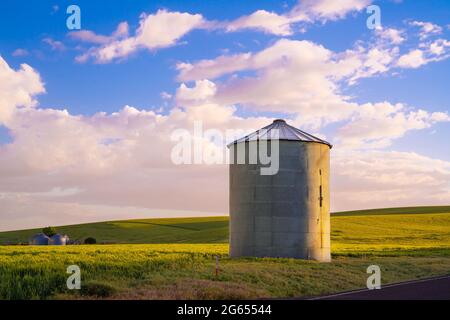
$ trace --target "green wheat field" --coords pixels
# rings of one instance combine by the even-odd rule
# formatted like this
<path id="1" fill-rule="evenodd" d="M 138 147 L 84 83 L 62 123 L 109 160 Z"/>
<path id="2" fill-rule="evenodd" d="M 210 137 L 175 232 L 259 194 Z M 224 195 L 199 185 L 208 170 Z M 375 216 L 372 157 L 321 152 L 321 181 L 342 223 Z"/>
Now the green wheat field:
<path id="1" fill-rule="evenodd" d="M 57 227 L 58 232 L 67 234 L 73 239 L 82 240 L 87 237 L 95 237 L 100 245 L 40 246 L 17 245 L 27 243 L 29 237 L 40 230 L 36 229 L 0 233 L 0 299 L 239 299 L 309 297 L 364 287 L 368 276 L 366 269 L 371 263 L 381 266 L 383 284 L 439 275 L 450 274 L 450 207 L 415 207 L 370 210 L 336 213 L 332 215 L 332 263 L 322 263 L 292 259 L 250 258 L 228 259 L 228 217 L 218 217 L 126 220 Z M 68 290 L 66 286 L 66 267 L 76 264 L 81 268 L 82 290 Z M 219 274 L 215 273 L 216 256 L 219 256 Z"/>

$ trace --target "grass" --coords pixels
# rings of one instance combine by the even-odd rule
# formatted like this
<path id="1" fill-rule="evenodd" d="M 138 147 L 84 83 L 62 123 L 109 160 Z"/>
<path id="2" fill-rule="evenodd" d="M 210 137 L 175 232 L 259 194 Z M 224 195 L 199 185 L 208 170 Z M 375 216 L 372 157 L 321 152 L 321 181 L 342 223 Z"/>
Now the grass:
<path id="1" fill-rule="evenodd" d="M 336 256 L 330 264 L 292 259 L 247 258 L 243 259 L 231 259 L 227 257 L 228 248 L 227 244 L 182 244 L 164 245 L 146 244 L 144 245 L 107 245 L 52 247 L 0 247 L 0 296 L 4 299 L 47 299 L 51 298 L 66 299 L 98 298 L 127 299 L 133 298 L 144 299 L 244 299 L 278 297 L 310 296 L 364 287 L 367 275 L 366 271 L 367 265 L 376 264 L 381 266 L 383 283 L 393 282 L 448 273 L 450 262 L 450 255 L 429 256 L 428 254 L 409 256 Z M 88 287 L 80 292 L 66 290 L 65 285 L 67 276 L 66 267 L 73 264 L 78 265 L 82 271 L 82 287 Z M 215 255 L 220 256 L 220 272 L 217 279 L 214 274 Z"/>
<path id="2" fill-rule="evenodd" d="M 350 211 L 336 212 L 331 214 L 334 216 L 350 216 L 357 215 L 355 216 L 368 215 L 376 215 L 399 214 L 415 214 L 438 213 L 450 213 L 450 206 L 418 206 L 416 207 L 404 207 L 388 208 L 370 209 Z"/>
<path id="3" fill-rule="evenodd" d="M 71 239 L 83 240 L 88 237 L 94 237 L 100 243 L 115 244 L 128 243 L 132 244 L 155 243 L 228 243 L 228 217 L 203 217 L 201 218 L 142 219 L 102 222 L 57 227 L 58 232 L 69 235 Z M 411 214 L 419 214 L 417 223 L 425 227 L 438 225 L 432 221 L 436 214 L 450 213 L 450 205 L 441 207 L 419 207 L 375 209 L 332 213 L 332 220 L 333 236 L 340 241 L 347 242 L 351 239 L 351 233 L 364 244 L 368 241 L 375 241 L 376 237 L 367 240 L 366 234 L 377 232 L 385 233 L 386 229 L 392 229 L 389 224 L 394 223 L 406 217 L 404 228 L 409 229 L 409 220 L 413 224 Z M 30 229 L 17 231 L 0 232 L 0 244 L 12 244 L 27 243 L 31 236 L 41 231 L 41 229 Z M 395 229 L 391 239 L 396 243 L 405 231 L 408 235 L 408 230 L 399 230 Z M 338 233 L 347 231 L 348 240 L 340 237 Z M 351 224 L 352 231 L 346 226 L 342 227 L 342 223 Z M 370 218 L 375 215 L 382 215 L 382 218 Z M 430 229 L 422 230 L 427 233 L 433 231 Z M 430 215 L 424 217 L 424 212 Z M 348 216 L 358 218 L 344 218 Z M 424 240 L 417 238 L 418 242 Z M 385 238 L 383 242 L 387 244 Z"/>
<path id="4" fill-rule="evenodd" d="M 201 218 L 180 218 L 158 219 L 143 219 L 103 222 L 57 227 L 58 232 L 69 235 L 71 239 L 77 239 L 82 240 L 90 236 L 96 238 L 97 242 L 113 244 L 126 243 L 142 244 L 143 243 L 228 243 L 228 217 L 203 217 Z M 20 231 L 0 232 L 0 244 L 7 244 L 28 243 L 28 239 L 33 235 L 41 231 L 41 229 L 30 229 Z"/>
<path id="5" fill-rule="evenodd" d="M 394 252 L 400 254 L 416 250 L 426 250 L 430 251 L 437 250 L 446 250 L 450 248 L 450 213 L 427 213 L 425 214 L 399 214 L 377 215 L 347 216 L 332 216 L 332 249 L 335 254 L 349 254 L 353 252 L 369 254 L 381 254 L 389 252 Z"/>
<path id="6" fill-rule="evenodd" d="M 5 299 L 162 299 L 244 299 L 278 297 L 311 296 L 364 287 L 367 278 L 366 269 L 370 264 L 378 264 L 382 270 L 382 283 L 388 283 L 450 273 L 450 213 L 407 214 L 404 208 L 401 213 L 332 215 L 332 263 L 322 263 L 290 259 L 248 258 L 228 259 L 227 221 L 225 217 L 207 218 L 161 219 L 120 221 L 64 227 L 69 235 L 93 236 L 105 242 L 162 242 L 158 244 L 120 244 L 65 246 L 0 246 L 0 298 Z M 66 267 L 73 264 L 80 266 L 82 273 L 82 291 L 69 291 L 65 285 L 67 277 Z M 2 241 L 11 240 L 5 234 L 20 240 L 30 231 L 18 231 L 0 234 Z M 220 256 L 220 272 L 217 279 L 214 274 L 215 255 Z"/>

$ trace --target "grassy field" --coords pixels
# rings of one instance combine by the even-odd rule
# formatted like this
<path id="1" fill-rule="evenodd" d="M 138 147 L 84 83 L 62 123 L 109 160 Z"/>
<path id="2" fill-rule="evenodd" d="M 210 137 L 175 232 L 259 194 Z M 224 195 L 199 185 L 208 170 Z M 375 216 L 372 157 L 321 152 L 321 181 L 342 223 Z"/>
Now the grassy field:
<path id="1" fill-rule="evenodd" d="M 133 243 L 137 244 L 156 243 L 228 243 L 228 217 L 205 217 L 201 218 L 144 219 L 116 221 L 83 224 L 57 227 L 58 232 L 69 235 L 71 239 L 82 240 L 87 237 L 95 237 L 98 242 L 109 244 Z M 417 223 L 425 228 L 424 232 L 428 233 L 433 231 L 432 229 L 437 227 L 439 223 L 432 220 L 434 215 L 424 216 L 424 213 L 433 214 L 450 213 L 450 206 L 441 206 L 437 207 L 421 207 L 377 209 L 332 213 L 332 223 L 333 235 L 341 241 L 347 242 L 353 240 L 338 236 L 340 232 L 350 231 L 348 227 L 342 228 L 342 221 L 346 224 L 350 223 L 357 230 L 351 230 L 357 239 L 362 239 L 361 243 L 367 243 L 366 234 L 370 232 L 372 241 L 376 241 L 376 232 L 386 233 L 384 229 L 392 230 L 390 223 L 400 221 L 404 218 L 406 219 L 404 227 L 409 228 L 409 224 L 414 218 L 409 214 L 419 214 Z M 27 243 L 31 236 L 41 231 L 41 229 L 31 229 L 22 231 L 0 232 L 0 244 L 10 244 Z M 407 230 L 399 230 L 395 229 L 391 236 L 397 238 L 404 236 L 403 231 L 409 234 Z M 362 216 L 384 215 L 380 218 L 362 217 Z M 351 236 L 350 232 L 346 232 L 346 236 Z M 344 218 L 347 216 L 359 218 Z M 368 227 L 364 230 L 364 224 Z"/>
<path id="2" fill-rule="evenodd" d="M 228 217 L 205 217 L 203 218 L 182 218 L 160 219 L 147 219 L 116 221 L 94 223 L 57 227 L 58 232 L 69 235 L 71 239 L 75 239 L 82 240 L 87 237 L 95 237 L 99 243 L 111 244 L 130 243 L 134 244 L 153 243 L 228 243 Z M 38 229 L 30 229 L 20 231 L 0 232 L 0 244 L 5 244 L 28 243 L 28 239 L 33 235 L 42 230 Z"/>
<path id="3" fill-rule="evenodd" d="M 364 215 L 376 215 L 399 214 L 416 214 L 439 213 L 450 213 L 450 206 L 418 206 L 416 207 L 407 207 L 385 208 L 371 209 L 350 211 L 336 212 L 331 214 L 334 216 L 350 216 L 355 215 L 359 216 Z"/>
<path id="4" fill-rule="evenodd" d="M 0 246 L 0 299 L 92 299 L 100 298 L 119 299 L 206 299 L 287 297 L 296 296 L 311 296 L 364 287 L 367 278 L 366 269 L 369 264 L 378 264 L 382 270 L 382 282 L 386 283 L 450 273 L 450 214 L 441 211 L 408 214 L 406 209 L 393 213 L 392 209 L 384 213 L 338 214 L 332 216 L 332 248 L 333 262 L 328 264 L 291 259 L 262 259 L 258 258 L 228 259 L 227 230 L 227 221 L 226 217 L 210 218 L 135 220 L 73 226 L 58 229 L 74 237 L 94 236 L 105 242 L 144 242 L 161 244 L 118 244 L 56 247 L 12 246 Z M 72 264 L 80 266 L 82 273 L 82 290 L 74 292 L 66 289 L 67 267 Z M 32 231 L 0 233 L 1 242 L 15 240 L 21 241 Z M 217 278 L 214 273 L 215 255 L 220 256 L 220 272 Z"/>

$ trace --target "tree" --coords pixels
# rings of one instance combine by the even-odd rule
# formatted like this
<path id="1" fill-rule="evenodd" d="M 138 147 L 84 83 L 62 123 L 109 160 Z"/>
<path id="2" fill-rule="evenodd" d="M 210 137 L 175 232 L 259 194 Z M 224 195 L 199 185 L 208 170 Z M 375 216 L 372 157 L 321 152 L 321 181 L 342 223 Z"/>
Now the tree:
<path id="1" fill-rule="evenodd" d="M 92 237 L 89 237 L 84 240 L 84 244 L 95 244 L 97 243 L 96 239 Z"/>
<path id="2" fill-rule="evenodd" d="M 56 228 L 49 226 L 44 228 L 43 227 L 42 231 L 46 236 L 51 237 L 56 234 L 57 234 Z"/>

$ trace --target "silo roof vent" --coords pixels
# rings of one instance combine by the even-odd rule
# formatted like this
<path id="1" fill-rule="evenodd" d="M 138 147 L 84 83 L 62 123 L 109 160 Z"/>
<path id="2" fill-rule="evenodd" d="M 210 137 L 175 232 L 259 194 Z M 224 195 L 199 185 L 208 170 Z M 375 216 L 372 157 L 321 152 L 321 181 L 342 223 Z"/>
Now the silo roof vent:
<path id="1" fill-rule="evenodd" d="M 271 124 L 229 144 L 229 146 L 238 143 L 250 141 L 265 140 L 270 140 L 274 139 L 279 140 L 287 140 L 294 141 L 313 142 L 320 143 L 328 145 L 331 149 L 332 145 L 328 142 L 303 131 L 292 126 L 286 123 L 285 119 L 275 119 Z M 278 134 L 276 136 L 274 129 L 276 129 Z"/>

